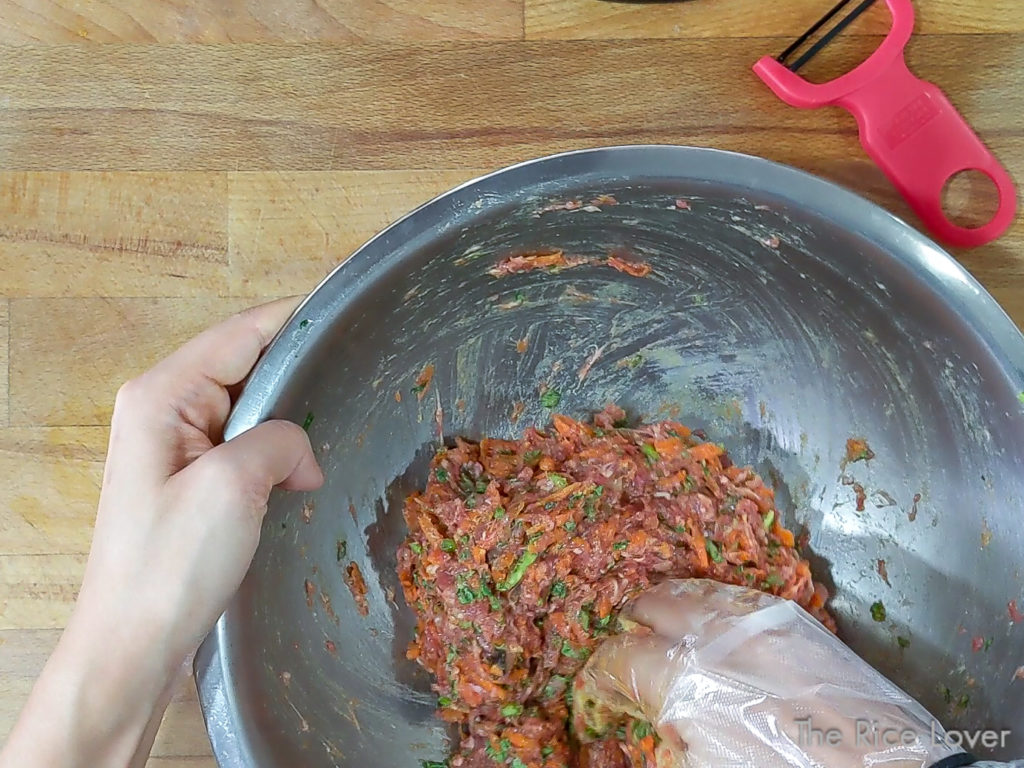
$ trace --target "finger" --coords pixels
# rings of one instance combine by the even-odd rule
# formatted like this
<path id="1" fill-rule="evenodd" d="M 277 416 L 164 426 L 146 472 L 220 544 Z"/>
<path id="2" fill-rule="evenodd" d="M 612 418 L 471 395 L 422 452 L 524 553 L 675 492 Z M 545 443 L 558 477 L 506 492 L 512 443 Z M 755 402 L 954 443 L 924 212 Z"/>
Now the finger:
<path id="1" fill-rule="evenodd" d="M 194 426 L 209 437 L 212 442 L 219 442 L 221 430 L 230 410 L 232 399 L 230 393 L 249 373 L 264 349 L 301 301 L 299 297 L 290 297 L 249 309 L 203 332 L 130 384 L 135 389 L 143 391 L 132 409 L 137 419 L 161 425 L 178 419 Z M 144 430 L 151 434 L 154 424 L 147 423 Z"/>
<path id="2" fill-rule="evenodd" d="M 704 638 L 716 635 L 732 624 L 732 620 L 779 602 L 779 598 L 745 587 L 726 584 L 705 579 L 688 579 L 664 582 L 642 593 L 627 606 L 624 617 L 651 629 L 656 633 L 672 639 L 680 639 L 688 635 Z"/>
<path id="3" fill-rule="evenodd" d="M 243 511 L 262 519 L 270 492 L 275 487 L 303 491 L 315 490 L 323 484 L 323 475 L 315 458 L 306 432 L 297 425 L 286 421 L 276 420 L 262 423 L 205 453 L 178 475 L 184 483 L 194 476 L 202 477 L 201 485 L 226 487 L 237 495 Z"/>
<path id="4" fill-rule="evenodd" d="M 190 379 L 201 376 L 210 379 L 224 387 L 236 384 L 246 377 L 263 350 L 301 302 L 301 297 L 289 297 L 248 309 L 201 333 L 154 367 L 153 372 L 170 379 Z"/>
<path id="5" fill-rule="evenodd" d="M 685 647 L 660 636 L 649 634 L 624 634 L 607 639 L 597 649 L 582 671 L 576 676 L 573 696 L 580 732 L 586 732 L 589 717 L 606 722 L 624 715 L 657 724 L 661 721 L 670 685 L 685 664 Z"/>

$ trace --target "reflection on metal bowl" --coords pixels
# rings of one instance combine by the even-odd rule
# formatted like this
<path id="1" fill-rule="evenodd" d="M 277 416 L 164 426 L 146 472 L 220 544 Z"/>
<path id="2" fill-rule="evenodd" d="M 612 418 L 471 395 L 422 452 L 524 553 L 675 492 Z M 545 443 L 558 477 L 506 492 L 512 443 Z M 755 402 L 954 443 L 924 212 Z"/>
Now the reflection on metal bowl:
<path id="1" fill-rule="evenodd" d="M 841 634 L 857 651 L 917 697 L 950 728 L 1015 729 L 1002 755 L 1024 752 L 1024 681 L 1013 680 L 1024 659 L 1024 624 L 1014 626 L 1009 601 L 1022 599 L 1024 462 L 1024 338 L 987 293 L 938 247 L 877 207 L 829 183 L 761 159 L 694 148 L 643 146 L 581 151 L 516 166 L 460 187 L 417 210 L 365 245 L 311 295 L 255 370 L 230 420 L 229 437 L 270 416 L 305 421 L 326 470 L 325 488 L 311 495 L 274 495 L 251 574 L 197 658 L 196 671 L 207 725 L 220 766 L 411 766 L 448 755 L 447 732 L 435 716 L 428 678 L 404 653 L 413 624 L 394 575 L 395 549 L 403 534 L 401 499 L 423 483 L 442 417 L 445 436 L 507 435 L 550 417 L 538 395 L 541 382 L 561 390 L 560 410 L 581 417 L 613 401 L 643 419 L 671 415 L 698 428 L 775 482 L 787 525 L 806 529 L 816 575 L 830 586 Z M 648 277 L 632 277 L 598 263 L 499 277 L 487 273 L 503 256 L 551 249 L 597 261 L 615 253 L 651 264 Z M 367 578 L 369 614 L 361 615 L 344 579 L 351 560 Z M 844 462 L 848 438 L 865 438 L 875 456 L 871 461 Z M 427 364 L 435 371 L 426 391 L 413 391 Z M 581 382 L 579 370 L 599 348 L 601 353 Z M 521 402 L 518 426 L 509 418 Z"/>

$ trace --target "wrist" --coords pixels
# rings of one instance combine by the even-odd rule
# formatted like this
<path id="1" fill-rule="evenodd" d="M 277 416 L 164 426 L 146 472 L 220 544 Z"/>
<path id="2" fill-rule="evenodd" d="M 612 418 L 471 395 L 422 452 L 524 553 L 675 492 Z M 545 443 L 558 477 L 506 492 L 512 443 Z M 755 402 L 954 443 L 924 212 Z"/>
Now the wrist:
<path id="1" fill-rule="evenodd" d="M 80 604 L 38 681 L 0 759 L 0 766 L 89 768 L 124 767 L 132 764 L 153 723 L 159 721 L 182 663 L 170 663 L 143 637 L 126 626 L 113 626 L 97 614 L 84 610 Z"/>

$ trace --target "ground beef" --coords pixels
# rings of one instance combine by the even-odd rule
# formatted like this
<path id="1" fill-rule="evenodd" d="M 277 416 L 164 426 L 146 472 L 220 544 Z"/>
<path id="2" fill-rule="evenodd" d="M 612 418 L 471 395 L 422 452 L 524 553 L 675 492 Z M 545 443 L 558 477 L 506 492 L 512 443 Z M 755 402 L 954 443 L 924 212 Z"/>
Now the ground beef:
<path id="1" fill-rule="evenodd" d="M 611 405 L 588 425 L 557 414 L 549 431 L 528 428 L 518 442 L 485 438 L 479 443 L 462 440 L 434 456 L 426 489 L 407 498 L 404 511 L 410 534 L 398 550 L 398 570 L 406 600 L 417 615 L 416 635 L 407 652 L 434 676 L 440 717 L 461 726 L 463 737 L 458 753 L 449 759 L 452 768 L 565 768 L 630 768 L 653 754 L 654 736 L 646 723 L 627 724 L 583 747 L 570 731 L 572 679 L 599 642 L 617 630 L 616 612 L 630 599 L 655 582 L 671 578 L 696 577 L 755 587 L 798 602 L 831 629 L 835 623 L 825 608 L 826 593 L 795 548 L 793 534 L 781 525 L 772 492 L 751 469 L 733 466 L 720 445 L 696 439 L 684 425 L 669 421 L 629 429 L 622 410 Z"/>

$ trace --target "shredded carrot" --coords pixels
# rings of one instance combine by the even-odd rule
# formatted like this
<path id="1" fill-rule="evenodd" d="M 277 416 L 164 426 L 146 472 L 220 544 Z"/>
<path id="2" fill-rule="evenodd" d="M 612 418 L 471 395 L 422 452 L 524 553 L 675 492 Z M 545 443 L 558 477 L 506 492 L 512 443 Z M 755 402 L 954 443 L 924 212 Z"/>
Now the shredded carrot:
<path id="1" fill-rule="evenodd" d="M 518 748 L 524 749 L 528 748 L 536 743 L 533 739 L 520 732 L 511 730 L 504 731 L 506 737 L 512 745 Z"/>
<path id="2" fill-rule="evenodd" d="M 687 470 L 680 470 L 680 471 L 666 478 L 661 478 L 656 482 L 659 488 L 667 489 L 679 487 L 685 484 L 688 476 Z"/>
<path id="3" fill-rule="evenodd" d="M 697 445 L 690 449 L 690 454 L 693 459 L 697 461 L 710 461 L 718 458 L 722 454 L 722 450 L 717 444 L 706 442 Z"/>
<path id="4" fill-rule="evenodd" d="M 681 439 L 677 438 L 666 438 L 653 441 L 653 446 L 661 458 L 673 458 L 681 455 L 684 449 L 684 445 Z"/>
<path id="5" fill-rule="evenodd" d="M 706 546 L 706 540 L 698 525 L 694 524 L 690 526 L 691 535 L 694 540 L 693 550 L 703 571 L 707 571 L 710 565 L 708 552 Z"/>

